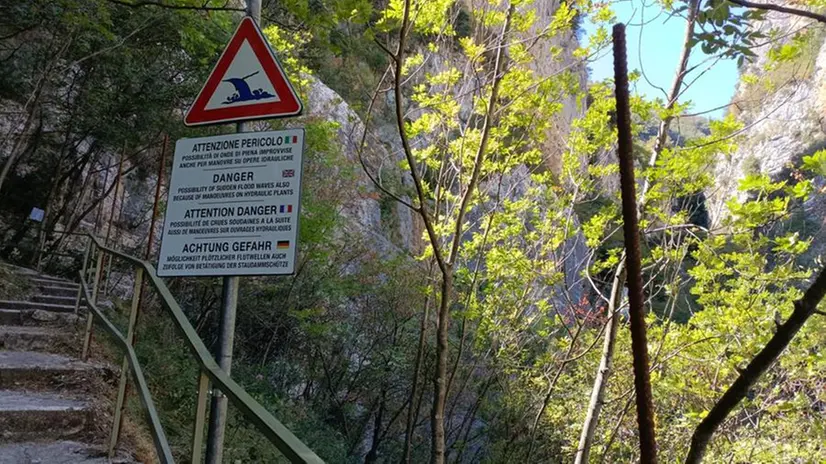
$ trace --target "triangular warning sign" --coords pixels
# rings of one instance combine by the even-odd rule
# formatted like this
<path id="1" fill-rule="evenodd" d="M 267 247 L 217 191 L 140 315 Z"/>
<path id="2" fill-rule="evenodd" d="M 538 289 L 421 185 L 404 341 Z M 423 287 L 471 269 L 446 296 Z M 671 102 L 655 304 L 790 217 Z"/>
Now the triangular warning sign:
<path id="1" fill-rule="evenodd" d="M 185 125 L 193 126 L 300 115 L 303 108 L 302 104 L 258 26 L 250 17 L 244 17 L 185 117 Z"/>

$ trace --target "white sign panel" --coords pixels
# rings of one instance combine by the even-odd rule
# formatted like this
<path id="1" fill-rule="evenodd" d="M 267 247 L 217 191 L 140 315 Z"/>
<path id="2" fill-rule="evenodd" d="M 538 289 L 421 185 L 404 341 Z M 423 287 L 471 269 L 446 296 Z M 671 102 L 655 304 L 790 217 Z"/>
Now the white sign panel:
<path id="1" fill-rule="evenodd" d="M 37 222 L 42 222 L 44 218 L 45 212 L 45 211 L 36 207 L 33 207 L 30 213 L 30 214 L 29 218 Z"/>
<path id="2" fill-rule="evenodd" d="M 158 267 L 158 276 L 212 276 L 293 274 L 296 253 L 304 134 L 303 128 L 279 131 L 255 132 L 179 140 L 176 146 Z"/>

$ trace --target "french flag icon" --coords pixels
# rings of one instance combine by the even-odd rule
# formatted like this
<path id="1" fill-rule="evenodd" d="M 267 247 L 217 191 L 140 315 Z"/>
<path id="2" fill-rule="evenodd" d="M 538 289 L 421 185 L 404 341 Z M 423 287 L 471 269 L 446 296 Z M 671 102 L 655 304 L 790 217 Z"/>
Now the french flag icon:
<path id="1" fill-rule="evenodd" d="M 293 207 L 292 205 L 280 205 L 279 212 L 282 213 L 292 213 Z"/>

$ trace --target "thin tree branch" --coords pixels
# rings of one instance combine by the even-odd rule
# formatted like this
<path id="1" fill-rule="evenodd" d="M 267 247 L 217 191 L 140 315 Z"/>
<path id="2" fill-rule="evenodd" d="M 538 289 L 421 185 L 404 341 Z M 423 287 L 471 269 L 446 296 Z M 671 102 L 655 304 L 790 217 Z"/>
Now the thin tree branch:
<path id="1" fill-rule="evenodd" d="M 667 114 L 674 108 L 681 93 L 681 89 L 685 78 L 689 71 L 688 65 L 692 49 L 691 42 L 700 4 L 699 0 L 692 0 L 689 4 L 687 21 L 684 34 L 683 45 L 679 62 L 669 94 L 667 103 L 665 108 L 666 116 L 662 120 L 659 127 L 658 132 L 653 151 L 650 158 L 648 166 L 653 167 L 665 147 L 668 134 L 668 130 L 673 119 L 673 115 Z M 650 186 L 650 180 L 647 175 L 643 184 L 639 205 L 641 213 L 644 207 L 646 194 Z"/>
<path id="2" fill-rule="evenodd" d="M 397 125 L 405 156 L 409 166 L 411 175 L 418 199 L 419 204 L 416 210 L 422 219 L 433 249 L 434 257 L 443 275 L 448 275 L 451 271 L 443 255 L 442 249 L 439 245 L 439 236 L 434 227 L 427 205 L 427 200 L 421 177 L 418 171 L 417 164 L 406 132 L 403 107 L 402 82 L 402 70 L 408 31 L 411 25 L 410 16 L 410 0 L 406 0 L 403 19 L 399 34 L 399 41 L 397 51 L 393 56 L 395 61 L 394 80 L 395 113 Z"/>
<path id="3" fill-rule="evenodd" d="M 107 53 L 124 45 L 129 39 L 149 26 L 151 22 L 148 22 L 131 32 L 122 38 L 119 42 L 112 46 L 100 49 L 86 56 L 76 60 L 71 63 L 67 66 L 65 66 L 65 69 L 70 69 L 76 66 L 85 61 L 95 57 L 96 56 Z M 116 0 L 109 0 L 114 1 Z"/>
<path id="4" fill-rule="evenodd" d="M 717 402 L 706 417 L 697 426 L 692 436 L 690 448 L 685 461 L 688 464 L 697 464 L 701 462 L 713 435 L 722 423 L 787 347 L 797 333 L 811 316 L 817 313 L 817 306 L 826 294 L 826 268 L 824 268 L 805 292 L 802 298 L 794 302 L 794 309 L 790 317 L 782 324 L 778 328 L 776 332 L 761 351 L 751 360 L 746 368 L 741 371 L 738 377 Z"/>
<path id="5" fill-rule="evenodd" d="M 398 57 L 385 45 L 382 42 L 376 38 L 374 38 L 374 42 L 384 51 L 388 54 L 388 55 L 394 62 L 397 61 Z"/>
<path id="6" fill-rule="evenodd" d="M 452 265 L 456 260 L 461 240 L 464 216 L 479 179 L 490 136 L 491 128 L 494 124 L 493 119 L 502 79 L 507 68 L 507 59 L 504 45 L 508 37 L 512 18 L 515 8 L 514 4 L 510 4 L 500 40 L 495 62 L 492 88 L 487 110 L 485 114 L 482 130 L 480 143 L 475 156 L 472 173 L 465 192 L 461 199 L 456 218 L 454 236 L 448 262 Z"/>
<path id="7" fill-rule="evenodd" d="M 778 5 L 761 3 L 757 3 L 745 0 L 727 0 L 731 3 L 748 8 L 775 11 L 809 18 L 826 24 L 826 16 L 809 11 Z"/>
<path id="8" fill-rule="evenodd" d="M 366 144 L 366 140 L 368 133 L 373 108 L 381 86 L 391 69 L 389 66 L 377 85 L 375 90 L 372 95 L 366 113 L 365 119 L 363 124 L 364 128 L 357 153 L 358 159 L 363 170 L 375 187 L 396 201 L 409 208 L 418 213 L 419 209 L 399 196 L 385 188 L 379 180 L 370 171 L 364 159 L 363 154 Z"/>
<path id="9" fill-rule="evenodd" d="M 189 5 L 179 5 L 164 3 L 160 1 L 151 1 L 145 0 L 132 2 L 124 0 L 108 0 L 109 2 L 133 8 L 137 8 L 145 6 L 149 6 L 175 10 L 213 11 L 238 11 L 243 12 L 247 10 L 245 8 L 231 7 L 226 6 L 220 7 L 208 6 L 208 2 L 201 6 Z"/>
<path id="10" fill-rule="evenodd" d="M 608 329 L 605 334 L 602 352 L 584 423 L 575 457 L 575 464 L 581 464 L 590 462 L 590 452 L 604 399 L 605 392 L 611 372 L 617 331 L 619 324 L 619 315 L 616 310 L 622 303 L 623 286 L 625 269 L 624 265 L 617 268 L 618 273 L 615 274 L 607 313 L 609 318 L 608 323 Z"/>

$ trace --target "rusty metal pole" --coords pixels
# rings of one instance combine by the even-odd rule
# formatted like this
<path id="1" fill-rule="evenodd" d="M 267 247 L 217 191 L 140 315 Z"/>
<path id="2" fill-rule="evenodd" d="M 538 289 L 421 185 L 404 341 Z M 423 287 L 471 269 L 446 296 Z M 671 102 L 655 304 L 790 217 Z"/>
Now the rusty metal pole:
<path id="1" fill-rule="evenodd" d="M 90 238 L 85 249 L 84 255 L 82 263 L 81 275 L 84 281 L 88 280 L 87 279 L 87 275 L 88 261 L 90 256 L 90 252 L 92 248 L 92 242 L 91 238 Z M 78 293 L 76 298 L 76 302 L 74 310 L 74 314 L 78 314 L 83 295 L 83 282 L 81 282 L 78 289 Z"/>
<path id="2" fill-rule="evenodd" d="M 95 219 L 95 223 L 93 233 L 95 237 L 99 236 L 100 229 L 103 227 L 101 223 L 103 214 L 104 205 L 104 201 L 100 201 L 96 208 Z M 105 192 L 107 187 L 109 174 L 109 168 L 111 167 L 108 163 L 106 166 L 105 174 L 102 186 L 102 191 Z M 91 195 L 94 196 L 94 191 Z"/>
<path id="3" fill-rule="evenodd" d="M 207 414 L 207 404 L 210 396 L 209 392 L 210 380 L 202 369 L 199 374 L 198 389 L 198 394 L 197 398 L 195 419 L 193 429 L 193 434 L 191 462 L 199 464 L 202 462 L 204 443 L 204 426 L 206 422 Z"/>
<path id="4" fill-rule="evenodd" d="M 164 173 L 164 168 L 168 143 L 168 134 L 165 134 L 163 140 L 160 160 L 158 169 L 156 186 L 152 214 L 150 223 L 147 247 L 144 256 L 144 261 L 149 261 L 152 251 L 154 243 L 154 231 L 157 220 L 159 209 L 159 205 Z M 141 305 L 144 299 L 145 289 L 145 285 L 143 285 L 138 296 L 138 313 L 139 315 Z"/>
<path id="5" fill-rule="evenodd" d="M 106 246 L 111 246 L 110 239 L 118 196 L 122 178 L 123 165 L 126 149 L 126 145 L 125 143 L 121 154 L 118 167 L 118 172 L 116 176 L 115 184 L 112 203 L 109 218 L 104 244 Z M 106 256 L 107 263 L 106 272 L 106 276 L 103 281 L 104 291 L 104 295 L 108 295 L 108 288 L 111 269 L 111 256 Z"/>
<path id="6" fill-rule="evenodd" d="M 168 143 L 168 134 L 165 134 L 162 145 L 161 156 L 158 169 L 152 216 L 150 224 L 147 247 L 144 259 L 149 260 L 154 242 L 154 231 L 159 210 L 159 204 L 164 173 L 164 168 Z"/>
<path id="7" fill-rule="evenodd" d="M 118 193 L 120 186 L 126 148 L 125 144 L 118 163 L 118 171 L 116 175 L 112 204 L 110 210 L 109 218 L 107 228 L 107 232 L 105 238 L 104 245 L 109 247 L 110 243 L 109 243 L 117 201 Z"/>
<path id="8" fill-rule="evenodd" d="M 113 426 L 110 436 L 110 441 L 108 455 L 110 459 L 114 457 L 122 428 L 125 411 L 125 405 L 129 395 L 128 371 L 129 367 L 127 356 L 124 356 L 121 369 L 121 376 L 115 410 Z M 145 283 L 143 277 L 143 268 L 137 267 L 135 276 L 132 302 L 127 335 L 127 340 L 130 345 L 135 346 L 138 319 L 145 290 Z M 165 158 L 168 140 L 168 135 L 164 135 L 157 177 L 154 201 L 147 246 L 145 254 L 145 260 L 149 259 L 153 245 L 154 231 L 158 213 L 161 188 L 163 177 Z M 121 206 L 121 215 L 123 208 L 123 200 Z"/>
<path id="9" fill-rule="evenodd" d="M 51 212 L 51 206 L 50 208 L 51 201 L 49 201 L 46 206 L 43 219 L 39 224 L 38 237 L 38 250 L 36 256 L 36 264 L 35 268 L 37 271 L 41 271 L 42 262 L 43 256 L 43 250 L 45 246 L 46 236 L 46 228 L 47 222 Z"/>
<path id="10" fill-rule="evenodd" d="M 125 204 L 126 186 L 122 185 L 119 205 L 117 218 L 118 220 L 118 224 L 122 224 L 123 212 Z M 110 288 L 109 282 L 109 278 L 111 274 L 113 256 L 108 261 L 107 274 L 106 272 L 107 278 L 106 285 L 104 289 L 104 295 L 108 295 L 110 290 L 114 290 L 114 288 Z M 116 228 L 113 238 L 113 245 L 109 245 L 113 248 L 117 249 L 119 246 L 121 235 L 121 230 Z"/>
<path id="11" fill-rule="evenodd" d="M 640 463 L 645 464 L 653 464 L 657 462 L 653 404 L 650 383 L 643 291 L 643 282 L 641 274 L 641 257 L 637 211 L 633 151 L 627 70 L 625 31 L 625 24 L 616 24 L 613 29 L 614 64 L 618 139 L 618 149 L 624 237 L 627 259 L 627 279 L 634 379 L 640 446 Z"/>

